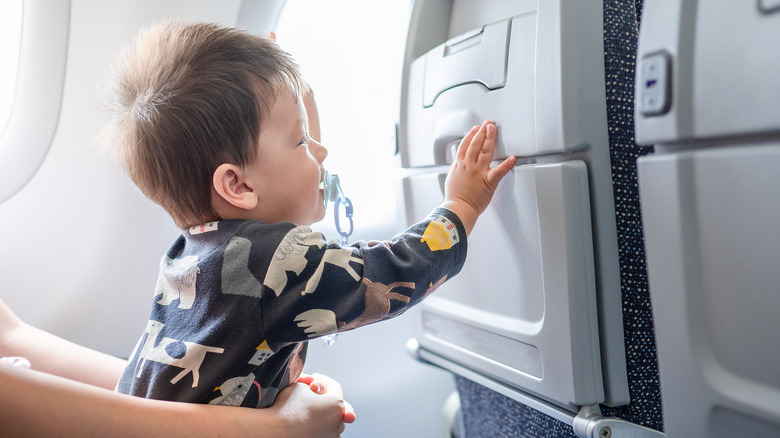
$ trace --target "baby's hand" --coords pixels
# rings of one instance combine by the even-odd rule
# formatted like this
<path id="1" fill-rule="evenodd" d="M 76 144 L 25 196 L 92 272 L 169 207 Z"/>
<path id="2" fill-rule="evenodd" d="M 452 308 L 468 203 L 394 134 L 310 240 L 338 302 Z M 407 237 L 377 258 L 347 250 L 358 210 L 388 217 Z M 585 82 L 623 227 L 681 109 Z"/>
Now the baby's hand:
<path id="1" fill-rule="evenodd" d="M 356 419 L 354 408 L 344 399 L 342 387 L 338 382 L 327 376 L 317 373 L 311 374 L 313 375 L 303 374 L 297 379 L 298 383 L 303 383 L 309 386 L 312 391 L 318 394 L 326 394 L 333 395 L 339 398 L 344 408 L 342 416 L 342 421 L 345 423 L 353 423 Z"/>
<path id="2" fill-rule="evenodd" d="M 516 165 L 516 158 L 511 156 L 494 168 L 490 169 L 496 142 L 496 126 L 490 121 L 486 121 L 480 126 L 474 126 L 463 139 L 458 148 L 456 158 L 452 164 L 445 183 L 445 202 L 441 205 L 457 214 L 469 235 L 479 215 L 488 207 L 499 181 Z"/>

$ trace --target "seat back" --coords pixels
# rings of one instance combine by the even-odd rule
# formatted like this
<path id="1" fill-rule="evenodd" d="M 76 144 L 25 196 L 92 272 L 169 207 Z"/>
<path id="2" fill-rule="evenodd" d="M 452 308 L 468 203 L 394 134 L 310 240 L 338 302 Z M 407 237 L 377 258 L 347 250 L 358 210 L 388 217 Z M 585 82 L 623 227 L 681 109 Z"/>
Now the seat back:
<path id="1" fill-rule="evenodd" d="M 643 231 L 637 185 L 636 159 L 653 151 L 652 147 L 637 145 L 634 141 L 633 105 L 634 83 L 634 67 L 638 33 L 643 1 L 621 0 L 605 0 L 604 5 L 604 60 L 612 187 L 615 194 L 615 207 L 620 265 L 620 282 L 622 299 L 627 372 L 631 403 L 617 407 L 600 406 L 604 415 L 616 417 L 657 430 L 663 430 L 663 424 L 651 304 L 649 294 L 644 249 Z M 463 377 L 455 376 L 460 397 L 465 437 L 574 437 L 575 433 L 570 425 L 529 406 Z"/>
<path id="2" fill-rule="evenodd" d="M 514 11 L 490 4 L 465 12 L 464 1 L 415 1 L 406 52 L 399 144 L 403 166 L 409 172 L 402 182 L 406 223 L 440 200 L 439 189 L 459 133 L 484 118 L 495 119 L 500 133 L 497 158 L 516 154 L 521 162 L 499 191 L 469 240 L 470 258 L 463 272 L 425 301 L 416 332 L 418 357 L 454 372 L 461 400 L 465 437 L 574 436 L 571 421 L 580 406 L 600 405 L 604 414 L 658 430 L 662 422 L 653 326 L 648 289 L 635 160 L 653 149 L 634 144 L 633 119 L 634 68 L 641 1 L 606 0 L 595 15 L 593 2 L 513 2 Z M 482 65 L 497 57 L 499 74 L 487 75 L 483 69 L 462 71 L 468 51 L 478 52 Z M 573 182 L 553 190 L 544 175 L 552 167 Z M 553 287 L 563 276 L 581 288 L 569 295 L 561 294 Z M 551 238 L 565 230 L 589 230 L 575 239 Z M 578 265 L 570 261 L 591 251 L 593 264 Z M 565 295 L 570 312 L 556 312 L 554 304 Z M 476 30 L 463 25 L 471 19 L 492 25 Z M 565 168 L 584 163 L 584 178 L 570 178 L 579 171 Z M 579 31 L 577 45 L 564 44 L 574 30 Z M 561 61 L 556 69 L 542 70 L 550 59 Z M 546 105 L 548 96 L 562 105 L 553 111 Z M 553 200 L 562 210 L 545 210 L 544 203 Z M 571 215 L 572 210 L 591 209 L 587 217 Z M 532 61 L 524 69 L 517 66 L 524 55 Z M 562 373 L 553 366 L 575 360 Z M 489 49 L 473 49 L 485 41 L 494 41 Z M 495 239 L 497 229 L 515 238 Z M 590 271 L 593 276 L 571 277 L 571 273 Z M 545 324 L 559 327 L 539 335 Z M 589 187 L 585 196 L 571 187 Z M 500 22 L 506 17 L 514 17 L 506 27 Z M 555 216 L 565 225 L 554 229 Z M 592 292 L 593 300 L 576 301 Z M 551 5 L 564 6 L 550 14 Z M 518 53 L 518 41 L 527 44 Z"/>
<path id="3" fill-rule="evenodd" d="M 415 332 L 422 358 L 441 364 L 440 358 L 576 414 L 580 406 L 601 403 L 620 406 L 628 401 L 619 278 L 618 249 L 609 156 L 603 63 L 603 10 L 599 3 L 554 1 L 480 2 L 456 0 L 417 0 L 413 5 L 405 56 L 398 146 L 405 174 L 402 180 L 403 225 L 409 225 L 443 201 L 443 184 L 454 147 L 471 127 L 488 118 L 499 126 L 495 160 L 516 155 L 520 164 L 502 182 L 493 200 L 469 238 L 469 260 L 460 275 L 448 281 L 423 303 Z"/>
<path id="4" fill-rule="evenodd" d="M 777 248 L 780 240 L 776 227 L 780 213 L 780 83 L 780 59 L 776 45 L 780 32 L 780 4 L 773 2 L 684 1 L 648 2 L 639 42 L 636 115 L 637 141 L 656 144 L 655 153 L 639 160 L 639 179 L 647 246 L 650 288 L 656 326 L 665 431 L 669 437 L 780 437 L 780 320 L 776 317 L 780 304 Z"/>

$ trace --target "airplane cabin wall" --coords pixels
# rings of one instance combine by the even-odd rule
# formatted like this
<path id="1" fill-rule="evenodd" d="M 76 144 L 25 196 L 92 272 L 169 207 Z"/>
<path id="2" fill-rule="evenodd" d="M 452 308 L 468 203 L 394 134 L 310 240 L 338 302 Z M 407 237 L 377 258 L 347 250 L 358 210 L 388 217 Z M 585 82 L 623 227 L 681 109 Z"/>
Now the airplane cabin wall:
<path id="1" fill-rule="evenodd" d="M 180 232 L 163 210 L 144 197 L 116 163 L 99 153 L 95 138 L 108 120 L 101 89 L 120 48 L 131 41 L 141 26 L 155 19 L 172 18 L 221 22 L 233 26 L 242 12 L 256 10 L 260 2 L 189 0 L 106 2 L 98 0 L 72 0 L 61 113 L 50 149 L 30 181 L 16 194 L 0 204 L 0 296 L 24 321 L 72 341 L 120 357 L 128 356 L 147 323 L 160 259 Z M 305 371 L 325 373 L 342 383 L 347 398 L 356 408 L 359 420 L 341 436 L 404 437 L 430 437 L 443 433 L 442 404 L 455 387 L 450 376 L 416 362 L 404 353 L 404 343 L 410 336 L 411 309 L 408 315 L 341 336 L 335 346 L 325 349 L 319 340 L 313 341 Z M 391 237 L 393 230 L 386 225 L 358 227 L 350 240 Z M 238 24 L 258 34 L 266 30 L 265 26 L 239 17 Z M 280 7 L 265 5 L 278 13 Z"/>
<path id="2" fill-rule="evenodd" d="M 0 284 L 4 300 L 25 321 L 79 343 L 112 354 L 124 356 L 131 350 L 144 326 L 151 299 L 150 284 L 154 284 L 159 259 L 177 234 L 177 230 L 163 210 L 145 199 L 119 167 L 98 152 L 95 138 L 107 120 L 100 89 L 121 47 L 131 41 L 141 26 L 154 19 L 178 17 L 190 20 L 210 20 L 234 25 L 240 4 L 238 0 L 216 4 L 211 2 L 167 1 L 106 2 L 87 0 L 75 0 L 71 2 L 69 39 L 62 105 L 58 125 L 48 153 L 30 182 L 11 198 L 0 204 L 0 264 L 3 268 Z"/>

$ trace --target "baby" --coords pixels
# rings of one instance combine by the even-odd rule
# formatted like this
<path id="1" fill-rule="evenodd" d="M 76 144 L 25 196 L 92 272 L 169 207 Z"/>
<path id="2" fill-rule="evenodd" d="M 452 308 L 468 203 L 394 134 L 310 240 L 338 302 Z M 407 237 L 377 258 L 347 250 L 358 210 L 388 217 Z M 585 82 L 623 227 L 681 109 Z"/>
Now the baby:
<path id="1" fill-rule="evenodd" d="M 252 407 L 270 407 L 279 391 L 298 380 L 304 364 L 307 340 L 329 334 L 345 331 L 400 315 L 460 271 L 466 257 L 466 237 L 491 199 L 498 183 L 517 162 L 511 157 L 491 170 L 497 128 L 489 121 L 472 128 L 462 140 L 447 179 L 445 201 L 425 219 L 389 241 L 341 245 L 308 228 L 326 214 L 322 185 L 327 151 L 310 133 L 311 93 L 293 60 L 271 40 L 212 24 L 186 24 L 177 22 L 158 24 L 145 29 L 122 58 L 113 77 L 114 118 L 102 137 L 121 160 L 129 175 L 144 194 L 163 207 L 183 231 L 162 259 L 150 319 L 131 357 L 116 390 L 149 398 Z"/>

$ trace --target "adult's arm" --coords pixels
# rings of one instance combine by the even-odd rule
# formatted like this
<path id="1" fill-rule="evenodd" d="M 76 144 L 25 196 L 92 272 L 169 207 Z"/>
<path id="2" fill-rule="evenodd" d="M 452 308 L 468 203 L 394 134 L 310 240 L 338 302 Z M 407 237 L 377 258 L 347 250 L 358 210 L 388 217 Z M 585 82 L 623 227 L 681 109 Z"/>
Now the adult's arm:
<path id="1" fill-rule="evenodd" d="M 109 390 L 37 371 L 0 365 L 0 422 L 3 426 L 3 435 L 18 437 L 62 436 L 95 437 L 205 437 L 281 437 L 294 438 L 317 437 L 337 437 L 344 428 L 342 420 L 343 406 L 335 395 L 316 395 L 306 384 L 297 384 L 283 391 L 273 406 L 266 409 L 253 409 L 206 405 L 150 400 L 117 393 Z"/>
<path id="2" fill-rule="evenodd" d="M 315 394 L 306 384 L 297 384 L 282 391 L 272 407 L 265 409 L 248 409 L 150 400 L 116 393 L 112 390 L 122 370 L 123 361 L 75 344 L 25 324 L 0 299 L 0 356 L 24 356 L 34 365 L 32 370 L 15 368 L 0 364 L 0 419 L 4 433 L 14 437 L 61 436 L 98 437 L 109 436 L 126 437 L 177 436 L 270 437 L 336 437 L 344 428 L 345 403 L 341 397 L 340 386 L 323 394 Z"/>
<path id="3" fill-rule="evenodd" d="M 107 389 L 113 390 L 123 370 L 125 362 L 120 359 L 79 345 L 27 324 L 22 321 L 0 299 L 0 356 L 22 356 L 29 360 L 35 370 Z"/>

